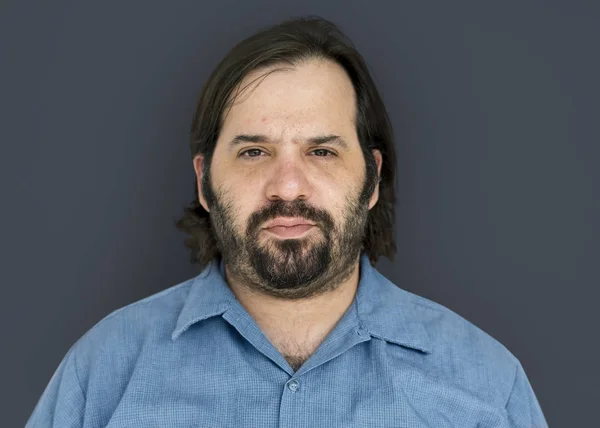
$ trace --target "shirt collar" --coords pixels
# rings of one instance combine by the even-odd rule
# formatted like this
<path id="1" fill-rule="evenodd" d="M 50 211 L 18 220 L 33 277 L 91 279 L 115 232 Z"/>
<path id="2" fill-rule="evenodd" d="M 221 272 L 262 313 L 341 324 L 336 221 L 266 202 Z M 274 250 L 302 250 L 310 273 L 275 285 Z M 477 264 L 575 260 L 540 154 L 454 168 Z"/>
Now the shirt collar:
<path id="1" fill-rule="evenodd" d="M 414 295 L 398 287 L 392 283 L 372 266 L 367 255 L 363 253 L 360 260 L 360 279 L 354 303 L 356 307 L 359 323 L 371 336 L 427 353 L 431 352 L 431 343 L 417 305 L 414 301 Z M 174 341 L 192 325 L 210 317 L 221 315 L 234 305 L 240 305 L 225 280 L 224 262 L 219 258 L 215 258 L 207 266 L 193 281 L 187 298 L 178 318 L 172 337 Z"/>
<path id="2" fill-rule="evenodd" d="M 422 317 L 420 308 L 415 301 L 416 296 L 402 289 L 391 282 L 371 265 L 367 255 L 363 254 L 361 258 L 361 273 L 355 301 L 359 318 L 363 325 L 370 335 L 396 344 L 428 353 L 432 351 L 431 342 Z"/>
<path id="3" fill-rule="evenodd" d="M 210 262 L 200 274 L 193 279 L 189 292 L 179 316 L 174 330 L 171 337 L 175 340 L 192 325 L 210 317 L 221 315 L 229 309 L 237 300 L 227 284 L 225 279 L 223 263 L 220 258 L 215 258 Z"/>

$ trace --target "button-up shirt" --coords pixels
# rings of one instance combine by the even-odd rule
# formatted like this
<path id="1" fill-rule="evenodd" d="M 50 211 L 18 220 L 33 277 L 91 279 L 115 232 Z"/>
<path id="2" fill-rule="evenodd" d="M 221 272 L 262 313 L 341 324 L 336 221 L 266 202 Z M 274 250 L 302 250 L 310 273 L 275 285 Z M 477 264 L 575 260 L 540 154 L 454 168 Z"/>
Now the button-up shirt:
<path id="1" fill-rule="evenodd" d="M 296 372 L 268 339 L 231 291 L 225 279 L 223 262 L 216 258 L 197 276 L 154 295 L 117 310 L 96 324 L 70 348 L 51 379 L 27 423 L 27 427 L 85 428 L 276 427 L 284 427 L 527 428 L 548 427 L 521 363 L 502 344 L 446 307 L 402 289 L 392 283 L 371 265 L 366 255 L 362 254 L 360 260 L 360 279 L 354 299 L 334 328 L 305 363 Z"/>

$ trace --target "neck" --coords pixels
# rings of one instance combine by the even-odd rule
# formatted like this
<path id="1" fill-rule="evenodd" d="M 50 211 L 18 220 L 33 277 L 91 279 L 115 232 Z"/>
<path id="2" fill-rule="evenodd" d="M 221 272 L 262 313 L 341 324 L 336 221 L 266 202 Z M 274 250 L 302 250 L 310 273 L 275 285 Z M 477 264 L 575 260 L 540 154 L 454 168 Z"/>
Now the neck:
<path id="1" fill-rule="evenodd" d="M 308 298 L 291 300 L 274 297 L 256 291 L 239 282 L 229 274 L 229 269 L 225 266 L 227 283 L 238 300 L 253 318 L 264 333 L 271 339 L 279 335 L 286 335 L 297 342 L 316 343 L 320 343 L 330 332 L 352 303 L 358 286 L 359 278 L 359 262 L 357 262 L 350 276 L 333 290 Z"/>

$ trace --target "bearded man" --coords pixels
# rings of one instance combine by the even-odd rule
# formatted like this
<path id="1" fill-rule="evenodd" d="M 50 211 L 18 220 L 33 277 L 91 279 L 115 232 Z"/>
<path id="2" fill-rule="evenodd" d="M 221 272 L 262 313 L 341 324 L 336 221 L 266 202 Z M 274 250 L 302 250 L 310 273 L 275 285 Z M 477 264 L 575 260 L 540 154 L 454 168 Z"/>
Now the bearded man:
<path id="1" fill-rule="evenodd" d="M 293 19 L 259 32 L 235 46 L 218 65 L 203 88 L 192 123 L 191 143 L 196 197 L 176 226 L 190 234 L 186 242 L 202 271 L 198 276 L 112 313 L 87 332 L 67 353 L 31 416 L 27 427 L 390 427 L 420 428 L 547 427 L 542 411 L 519 361 L 500 343 L 447 308 L 401 289 L 382 276 L 373 266 L 381 256 L 394 259 L 395 153 L 389 118 L 362 56 L 334 24 L 319 18 Z"/>

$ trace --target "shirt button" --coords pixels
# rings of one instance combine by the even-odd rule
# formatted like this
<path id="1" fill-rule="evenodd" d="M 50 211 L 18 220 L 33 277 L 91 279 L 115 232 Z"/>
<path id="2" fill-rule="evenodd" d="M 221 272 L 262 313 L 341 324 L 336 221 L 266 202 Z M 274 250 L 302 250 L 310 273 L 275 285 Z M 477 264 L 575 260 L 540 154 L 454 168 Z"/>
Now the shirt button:
<path id="1" fill-rule="evenodd" d="M 291 392 L 295 393 L 298 389 L 299 387 L 299 382 L 296 380 L 291 380 L 287 382 L 287 386 Z"/>

